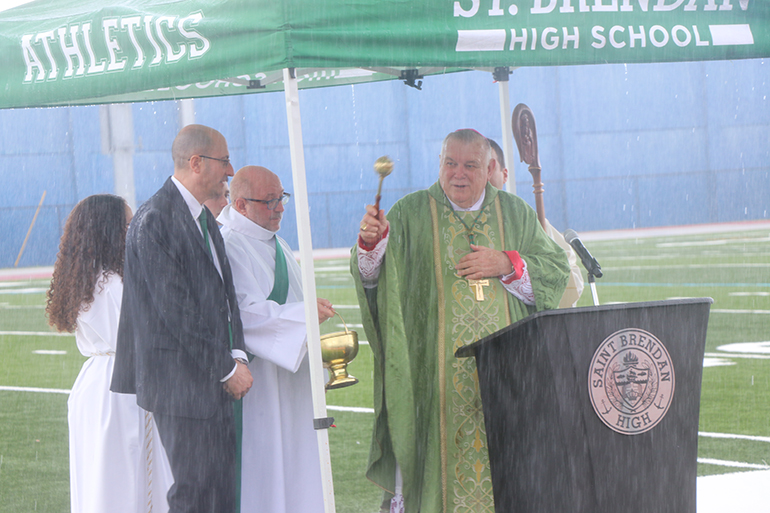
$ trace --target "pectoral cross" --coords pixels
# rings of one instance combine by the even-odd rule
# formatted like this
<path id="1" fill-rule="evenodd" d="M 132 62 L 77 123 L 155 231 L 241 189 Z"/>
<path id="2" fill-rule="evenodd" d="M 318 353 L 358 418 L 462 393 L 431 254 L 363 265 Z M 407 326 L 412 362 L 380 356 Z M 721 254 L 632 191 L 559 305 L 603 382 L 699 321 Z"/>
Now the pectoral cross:
<path id="1" fill-rule="evenodd" d="M 473 280 L 469 279 L 468 281 L 469 287 L 474 288 L 475 296 L 476 301 L 485 301 L 483 286 L 489 286 L 489 280 L 483 279 L 485 280 Z"/>

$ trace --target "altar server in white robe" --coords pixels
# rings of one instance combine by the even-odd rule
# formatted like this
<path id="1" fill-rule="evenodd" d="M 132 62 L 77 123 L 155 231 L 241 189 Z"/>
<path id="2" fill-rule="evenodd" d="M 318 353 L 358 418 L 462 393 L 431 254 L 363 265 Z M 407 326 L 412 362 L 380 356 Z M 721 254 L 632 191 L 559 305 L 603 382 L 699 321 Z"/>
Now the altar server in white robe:
<path id="1" fill-rule="evenodd" d="M 287 243 L 277 235 L 285 205 L 289 198 L 277 176 L 264 167 L 246 166 L 236 173 L 230 184 L 231 203 L 225 207 L 217 220 L 222 224 L 222 233 L 231 267 L 243 325 L 246 348 L 254 357 L 248 366 L 254 378 L 253 392 L 243 398 L 243 415 L 241 513 L 322 513 L 324 508 L 317 436 L 313 427 L 313 413 L 303 298 L 299 267 Z M 336 313 L 329 300 L 318 299 L 319 324 Z"/>
<path id="2" fill-rule="evenodd" d="M 126 230 L 132 212 L 121 197 L 102 194 L 88 197 L 76 205 L 66 222 L 48 296 L 46 309 L 50 324 L 60 331 L 75 332 L 77 348 L 88 359 L 83 365 L 70 393 L 68 405 L 70 480 L 71 513 L 162 513 L 168 511 L 166 495 L 173 478 L 151 414 L 137 407 L 135 395 L 117 394 L 110 391 L 123 286 L 122 279 Z"/>

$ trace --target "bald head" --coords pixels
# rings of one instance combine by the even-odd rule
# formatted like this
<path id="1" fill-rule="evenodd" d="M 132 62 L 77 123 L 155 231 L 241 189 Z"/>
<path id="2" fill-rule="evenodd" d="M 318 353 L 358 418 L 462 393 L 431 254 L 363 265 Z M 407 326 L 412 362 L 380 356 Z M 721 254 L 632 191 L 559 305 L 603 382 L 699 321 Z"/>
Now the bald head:
<path id="1" fill-rule="evenodd" d="M 255 198 L 257 193 L 266 182 L 275 181 L 281 182 L 277 176 L 265 167 L 249 165 L 238 170 L 230 184 L 230 193 L 232 201 L 241 198 Z"/>
<path id="2" fill-rule="evenodd" d="M 221 195 L 223 184 L 226 184 L 229 176 L 233 176 L 233 169 L 229 159 L 229 153 L 226 140 L 222 134 L 212 128 L 201 125 L 188 125 L 181 129 L 177 135 L 172 145 L 172 156 L 174 163 L 174 175 L 195 198 L 201 204 L 208 200 L 216 198 Z"/>
<path id="3" fill-rule="evenodd" d="M 172 145 L 172 156 L 174 163 L 176 169 L 182 169 L 188 166 L 189 160 L 193 155 L 203 154 L 208 155 L 218 137 L 224 139 L 222 135 L 214 129 L 203 125 L 192 124 L 183 127 L 177 135 Z"/>
<path id="4" fill-rule="evenodd" d="M 260 166 L 245 166 L 236 173 L 230 184 L 230 194 L 233 207 L 241 214 L 268 231 L 278 231 L 284 210 L 283 204 L 279 201 L 273 210 L 269 209 L 266 202 L 283 196 L 284 190 L 279 177 L 268 169 Z"/>

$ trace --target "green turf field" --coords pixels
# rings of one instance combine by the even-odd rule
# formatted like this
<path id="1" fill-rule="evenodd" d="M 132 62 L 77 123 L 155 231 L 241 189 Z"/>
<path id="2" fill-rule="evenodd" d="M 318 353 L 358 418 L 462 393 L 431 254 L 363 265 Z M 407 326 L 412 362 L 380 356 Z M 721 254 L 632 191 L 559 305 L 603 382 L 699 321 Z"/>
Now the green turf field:
<path id="1" fill-rule="evenodd" d="M 770 466 L 770 287 L 770 230 L 591 242 L 586 243 L 606 273 L 596 284 L 600 303 L 645 301 L 687 297 L 710 297 L 714 299 L 709 322 L 701 404 L 698 475 L 742 471 Z M 67 392 L 85 359 L 77 352 L 74 337 L 49 334 L 43 310 L 46 281 L 0 282 L 0 479 L 0 512 L 68 512 L 69 508 L 66 402 Z M 329 432 L 337 509 L 341 513 L 373 513 L 378 507 L 380 490 L 364 478 L 372 422 L 371 399 L 372 359 L 368 346 L 362 343 L 358 358 L 348 368 L 361 382 L 353 387 L 329 392 L 326 397 L 337 427 Z M 365 341 L 346 260 L 320 260 L 316 262 L 317 296 L 330 299 L 348 324 Z M 342 329 L 337 317 L 321 326 L 323 333 Z M 592 305 L 590 293 L 586 290 L 578 306 Z"/>

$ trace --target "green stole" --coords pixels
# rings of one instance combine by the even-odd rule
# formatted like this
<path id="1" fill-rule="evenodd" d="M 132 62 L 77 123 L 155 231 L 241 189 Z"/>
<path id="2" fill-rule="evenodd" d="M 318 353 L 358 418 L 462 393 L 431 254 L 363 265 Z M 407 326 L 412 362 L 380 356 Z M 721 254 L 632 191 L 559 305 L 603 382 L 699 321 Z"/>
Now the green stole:
<path id="1" fill-rule="evenodd" d="M 469 241 L 474 239 L 474 244 L 501 250 L 504 246 L 501 209 L 497 199 L 481 211 L 465 212 L 453 211 L 450 205 L 439 204 L 431 195 L 430 200 L 434 247 L 434 265 L 439 298 L 437 343 L 441 442 L 442 483 L 444 511 L 461 512 L 469 511 L 495 513 L 485 426 L 475 358 L 455 358 L 454 353 L 458 348 L 476 341 L 510 324 L 508 293 L 497 278 L 488 278 L 488 285 L 483 287 L 484 301 L 479 301 L 468 280 L 457 275 L 455 267 L 461 258 L 472 252 Z"/>
<path id="2" fill-rule="evenodd" d="M 285 256 L 280 243 L 276 235 L 275 240 L 276 251 L 275 258 L 275 280 L 273 289 L 267 299 L 282 305 L 285 304 L 288 295 L 289 283 L 287 266 Z"/>

